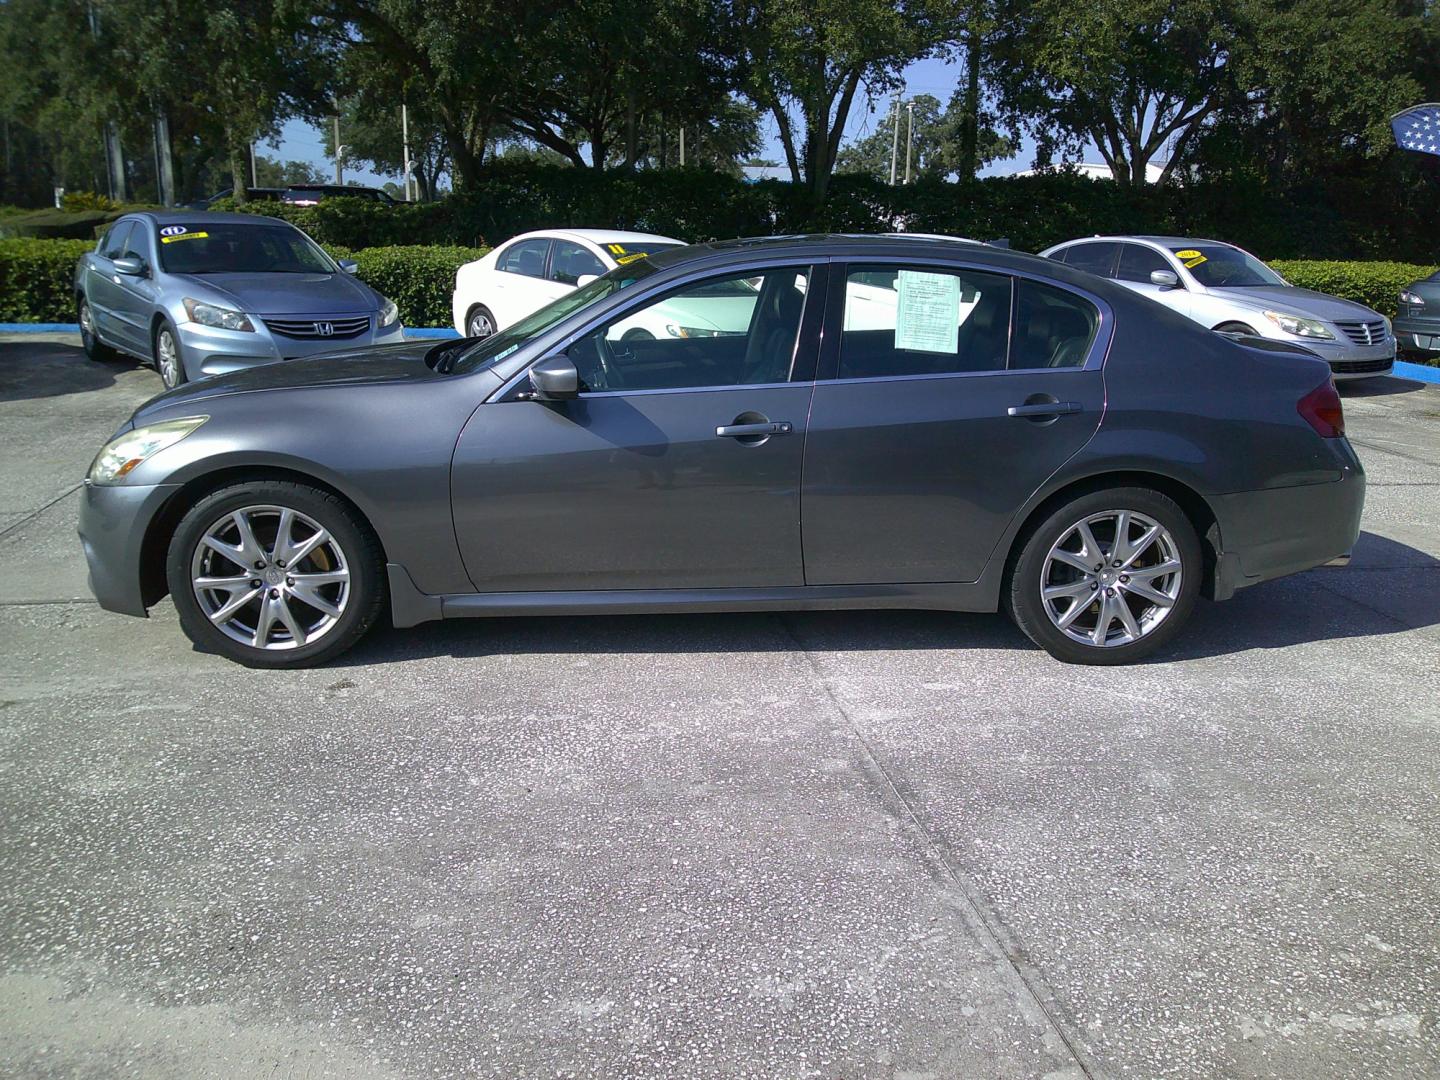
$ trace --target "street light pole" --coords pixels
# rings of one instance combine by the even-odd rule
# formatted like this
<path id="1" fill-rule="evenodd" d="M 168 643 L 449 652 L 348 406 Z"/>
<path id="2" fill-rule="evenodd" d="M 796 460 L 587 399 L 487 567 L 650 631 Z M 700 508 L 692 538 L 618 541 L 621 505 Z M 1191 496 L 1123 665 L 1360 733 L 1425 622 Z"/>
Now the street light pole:
<path id="1" fill-rule="evenodd" d="M 913 137 L 914 101 L 907 102 L 907 141 L 905 165 L 905 184 L 911 184 L 911 172 Z"/>
<path id="2" fill-rule="evenodd" d="M 892 155 L 890 169 L 890 177 L 889 181 L 891 186 L 896 185 L 898 150 L 899 115 L 900 96 L 898 90 L 894 97 L 892 113 L 893 111 Z"/>
<path id="3" fill-rule="evenodd" d="M 340 142 L 340 121 L 338 113 L 332 117 L 333 129 L 333 140 L 335 159 L 335 184 L 339 186 L 343 185 L 343 167 L 342 163 L 343 147 Z"/>
<path id="4" fill-rule="evenodd" d="M 410 146 L 408 134 L 408 106 L 402 102 L 402 125 L 404 188 L 406 202 L 411 202 L 411 169 Z"/>

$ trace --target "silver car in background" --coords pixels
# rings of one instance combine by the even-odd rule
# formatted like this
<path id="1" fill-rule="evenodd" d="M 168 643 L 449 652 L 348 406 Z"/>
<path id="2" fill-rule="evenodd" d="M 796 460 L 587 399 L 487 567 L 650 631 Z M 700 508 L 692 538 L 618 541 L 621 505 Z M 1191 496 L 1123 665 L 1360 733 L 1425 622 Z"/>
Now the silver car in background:
<path id="1" fill-rule="evenodd" d="M 247 214 L 176 211 L 132 213 L 115 221 L 94 250 L 81 257 L 73 278 L 78 320 L 86 355 L 100 360 L 118 351 L 154 364 L 170 388 L 190 380 L 351 347 L 402 342 L 403 332 L 396 305 L 353 276 L 354 263 L 337 263 L 300 230 L 282 220 Z"/>
<path id="2" fill-rule="evenodd" d="M 1366 306 L 1315 291 L 1295 287 L 1263 262 L 1236 246 L 1219 241 L 1165 236 L 1098 236 L 1061 243 L 1042 252 L 1043 256 L 1113 280 L 1219 332 L 1254 335 L 1302 345 L 1327 361 L 1336 380 L 1390 375 L 1396 357 L 1396 341 L 1388 319 Z"/>

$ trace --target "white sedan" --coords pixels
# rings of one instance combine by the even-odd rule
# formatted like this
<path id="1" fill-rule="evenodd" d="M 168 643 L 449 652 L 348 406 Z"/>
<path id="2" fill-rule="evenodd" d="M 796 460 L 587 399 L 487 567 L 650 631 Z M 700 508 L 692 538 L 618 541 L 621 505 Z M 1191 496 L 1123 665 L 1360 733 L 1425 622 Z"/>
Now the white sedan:
<path id="1" fill-rule="evenodd" d="M 627 262 L 661 250 L 684 245 L 684 241 L 657 235 L 621 231 L 579 229 L 539 231 L 518 235 L 481 258 L 457 269 L 452 307 L 455 328 L 464 337 L 485 337 L 514 323 L 593 278 L 598 277 Z"/>

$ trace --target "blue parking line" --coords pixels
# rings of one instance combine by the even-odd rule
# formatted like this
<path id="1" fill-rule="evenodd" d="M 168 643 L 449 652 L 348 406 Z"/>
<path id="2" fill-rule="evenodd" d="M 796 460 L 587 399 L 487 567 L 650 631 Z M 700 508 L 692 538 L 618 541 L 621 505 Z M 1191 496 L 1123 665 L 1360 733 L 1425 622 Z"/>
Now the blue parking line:
<path id="1" fill-rule="evenodd" d="M 1394 365 L 1394 376 L 1435 384 L 1440 384 L 1440 367 L 1434 367 L 1402 361 L 1397 361 Z"/>

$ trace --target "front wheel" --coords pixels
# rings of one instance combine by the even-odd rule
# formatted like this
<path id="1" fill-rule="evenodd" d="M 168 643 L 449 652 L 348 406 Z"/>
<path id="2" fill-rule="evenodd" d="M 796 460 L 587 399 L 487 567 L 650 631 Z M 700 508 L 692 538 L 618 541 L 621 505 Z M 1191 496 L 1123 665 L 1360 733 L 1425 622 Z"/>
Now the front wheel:
<path id="1" fill-rule="evenodd" d="M 183 356 L 176 331 L 168 322 L 163 322 L 155 332 L 153 347 L 156 368 L 160 374 L 166 389 L 172 389 L 184 383 L 187 379 Z"/>
<path id="2" fill-rule="evenodd" d="M 375 535 L 354 509 L 334 495 L 306 485 L 283 481 L 254 481 L 225 487 L 200 500 L 182 519 L 171 542 L 167 558 L 167 579 L 184 632 L 198 646 L 254 668 L 298 668 L 324 663 L 350 648 L 373 625 L 383 606 L 382 557 Z"/>
<path id="3" fill-rule="evenodd" d="M 1168 497 L 1150 489 L 1125 487 L 1102 490 L 1083 495 L 1056 509 L 1030 531 L 1011 570 L 1004 597 L 1008 611 L 1023 632 L 1055 658 L 1068 663 L 1113 665 L 1131 662 L 1164 647 L 1180 630 L 1193 609 L 1203 577 L 1203 556 L 1197 532 L 1182 509 Z"/>

